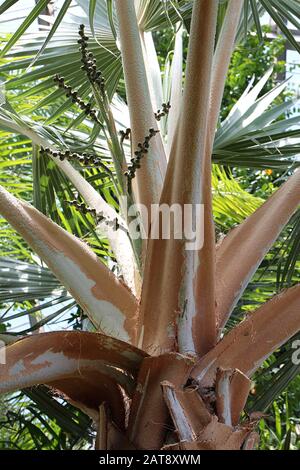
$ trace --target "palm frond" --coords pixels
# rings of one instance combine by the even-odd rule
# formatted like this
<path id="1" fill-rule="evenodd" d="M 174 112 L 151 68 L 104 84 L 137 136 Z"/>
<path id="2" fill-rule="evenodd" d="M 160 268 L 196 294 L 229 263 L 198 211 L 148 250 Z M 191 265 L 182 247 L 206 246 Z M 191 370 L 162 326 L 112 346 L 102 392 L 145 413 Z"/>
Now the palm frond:
<path id="1" fill-rule="evenodd" d="M 17 260 L 0 257 L 0 286 L 1 284 L 0 299 L 1 302 L 19 301 L 21 302 L 27 299 L 45 299 L 52 296 L 58 297 L 63 295 L 64 297 L 68 298 L 66 290 L 54 276 L 49 269 L 35 264 L 30 264 Z"/>
<path id="2" fill-rule="evenodd" d="M 300 131 L 297 117 L 292 117 L 280 120 L 278 118 L 285 115 L 295 104 L 294 100 L 289 100 L 278 105 L 272 104 L 276 98 L 285 89 L 287 82 L 280 83 L 272 90 L 261 97 L 257 98 L 271 73 L 271 69 L 251 90 L 252 81 L 248 87 L 217 130 L 213 152 L 213 158 L 215 162 L 221 163 L 231 166 L 242 166 L 260 168 L 275 168 L 284 169 L 299 166 L 300 162 L 299 154 L 300 144 Z"/>

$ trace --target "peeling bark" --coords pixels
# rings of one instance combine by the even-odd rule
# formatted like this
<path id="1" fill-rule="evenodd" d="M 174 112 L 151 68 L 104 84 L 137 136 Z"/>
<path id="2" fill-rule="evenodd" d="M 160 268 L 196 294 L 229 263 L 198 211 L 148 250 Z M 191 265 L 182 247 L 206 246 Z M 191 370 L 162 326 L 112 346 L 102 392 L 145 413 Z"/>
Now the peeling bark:
<path id="1" fill-rule="evenodd" d="M 174 387 L 174 385 L 166 381 L 162 383 L 164 398 L 168 407 L 177 433 L 180 441 L 196 441 L 198 437 L 205 428 L 211 421 L 212 417 L 205 405 L 196 388 L 186 389 L 179 389 Z"/>
<path id="2" fill-rule="evenodd" d="M 244 408 L 250 391 L 251 381 L 242 373 L 238 370 L 234 370 L 230 369 L 226 370 L 222 369 L 218 369 L 216 375 L 216 383 L 215 387 L 216 393 L 216 409 L 219 420 L 223 423 L 230 426 L 234 425 L 235 426 L 239 424 L 240 415 Z"/>
<path id="3" fill-rule="evenodd" d="M 143 352 L 120 341 L 99 334 L 73 331 L 46 333 L 26 337 L 6 347 L 6 364 L 0 364 L 0 393 L 5 393 L 40 384 L 45 384 L 64 394 L 70 401 L 93 417 L 98 414 L 99 406 L 104 402 L 109 403 L 114 420 L 122 430 L 125 426 L 125 410 L 124 395 L 121 386 L 130 396 L 133 392 L 137 373 L 144 356 Z"/>
<path id="4" fill-rule="evenodd" d="M 128 438 L 138 449 L 159 449 L 163 444 L 168 430 L 169 420 L 168 410 L 163 397 L 161 386 L 161 382 L 167 379 L 179 387 L 184 385 L 188 379 L 189 373 L 194 363 L 191 359 L 174 353 L 170 353 L 157 357 L 152 357 L 146 358 L 143 362 L 138 375 L 136 390 L 132 402 L 128 428 Z"/>
<path id="5" fill-rule="evenodd" d="M 250 431 L 247 427 L 234 429 L 221 423 L 218 423 L 215 417 L 214 417 L 211 422 L 196 441 L 181 441 L 172 445 L 164 446 L 162 450 L 236 450 L 240 450 L 244 442 Z"/>
<path id="6" fill-rule="evenodd" d="M 211 450 L 222 449 L 235 450 L 240 449 L 246 437 L 252 429 L 254 427 L 248 423 L 243 426 L 233 426 L 230 424 L 220 422 L 217 417 L 209 412 L 199 394 L 196 388 L 182 390 L 176 389 L 171 383 L 165 382 L 163 384 L 164 396 L 174 423 L 175 428 L 179 438 L 179 443 L 175 444 L 176 449 L 193 450 Z M 175 450 L 174 445 L 172 445 L 167 448 Z"/>
<path id="7" fill-rule="evenodd" d="M 257 370 L 265 359 L 295 334 L 300 330 L 300 283 L 276 296 L 253 313 L 249 314 L 247 318 L 234 328 L 218 343 L 216 347 L 205 356 L 197 365 L 192 372 L 191 376 L 203 387 L 213 387 L 215 380 L 218 368 L 226 369 L 230 368 L 237 369 L 249 377 Z"/>
<path id="8" fill-rule="evenodd" d="M 203 262 L 199 252 L 186 250 L 184 238 L 180 240 L 175 239 L 171 226 L 171 238 L 167 240 L 161 239 L 150 239 L 148 244 L 141 304 L 141 313 L 144 327 L 143 348 L 155 355 L 178 349 L 181 354 L 197 354 L 214 345 L 216 335 L 215 312 L 207 311 L 201 332 L 197 328 L 196 292 L 198 288 L 198 266 Z M 160 204 L 165 203 L 170 207 L 174 204 L 179 204 L 183 210 L 185 204 L 190 204 L 194 207 L 202 202 L 202 188 L 199 188 L 204 155 L 203 150 L 205 145 L 210 87 L 210 79 L 218 2 L 214 0 L 204 0 L 200 2 L 195 2 L 192 21 L 185 88 L 183 98 L 182 111 L 176 144 L 173 145 Z M 207 278 L 204 285 L 213 284 L 212 280 Z M 205 74 L 198 75 L 198 70 L 205 70 Z"/>
<path id="9" fill-rule="evenodd" d="M 265 203 L 241 224 L 230 232 L 222 241 L 217 250 L 217 309 L 219 320 L 220 333 L 227 320 L 246 287 L 252 276 L 290 218 L 297 209 L 300 203 L 300 172 L 298 169 Z"/>
<path id="10" fill-rule="evenodd" d="M 0 192 L 0 212 L 45 262 L 51 270 L 68 290 L 87 314 L 92 322 L 98 330 L 132 343 L 136 343 L 137 302 L 135 298 L 126 286 L 120 281 L 115 276 L 97 257 L 95 253 L 83 242 L 57 225 L 30 205 L 14 197 L 1 187 Z"/>

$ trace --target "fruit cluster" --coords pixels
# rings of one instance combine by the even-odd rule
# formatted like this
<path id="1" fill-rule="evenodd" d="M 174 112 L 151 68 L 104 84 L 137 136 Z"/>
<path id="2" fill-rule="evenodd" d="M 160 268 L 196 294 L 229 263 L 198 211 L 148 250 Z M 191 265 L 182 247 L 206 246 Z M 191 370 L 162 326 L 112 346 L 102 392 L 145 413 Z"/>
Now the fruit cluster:
<path id="1" fill-rule="evenodd" d="M 84 112 L 87 117 L 89 117 L 95 122 L 99 123 L 99 121 L 97 117 L 97 110 L 93 109 L 91 104 L 89 103 L 85 103 L 79 96 L 78 92 L 73 90 L 71 86 L 67 85 L 66 85 L 64 77 L 60 76 L 56 74 L 53 79 L 56 84 L 65 91 L 65 95 L 70 98 L 73 103 L 78 105 Z"/>
<path id="2" fill-rule="evenodd" d="M 135 176 L 136 170 L 140 168 L 141 165 L 140 162 L 143 156 L 148 153 L 150 139 L 156 135 L 159 131 L 152 128 L 150 129 L 149 130 L 149 135 L 146 136 L 144 142 L 142 143 L 138 143 L 138 149 L 134 153 L 135 156 L 131 159 L 131 164 L 132 165 L 128 166 L 128 170 L 125 172 L 125 176 L 127 177 L 129 184 L 131 181 Z"/>
<path id="3" fill-rule="evenodd" d="M 170 103 L 168 102 L 162 104 L 162 110 L 159 109 L 156 113 L 154 113 L 156 120 L 158 121 L 162 120 L 160 119 L 168 114 L 171 107 Z"/>
<path id="4" fill-rule="evenodd" d="M 85 71 L 91 83 L 99 85 L 101 92 L 104 93 L 105 91 L 105 80 L 101 72 L 102 71 L 97 70 L 97 63 L 95 58 L 92 52 L 88 52 L 87 48 L 88 46 L 88 37 L 85 33 L 85 27 L 82 23 L 79 28 L 79 32 L 80 38 L 78 42 L 80 46 L 79 50 L 80 50 L 82 56 L 81 61 L 83 64 L 80 68 Z"/>

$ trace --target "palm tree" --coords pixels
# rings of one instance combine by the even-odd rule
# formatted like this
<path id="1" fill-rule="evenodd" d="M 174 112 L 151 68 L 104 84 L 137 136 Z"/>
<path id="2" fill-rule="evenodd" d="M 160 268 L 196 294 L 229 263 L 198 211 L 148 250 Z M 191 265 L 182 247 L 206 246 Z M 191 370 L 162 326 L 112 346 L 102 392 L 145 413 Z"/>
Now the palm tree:
<path id="1" fill-rule="evenodd" d="M 290 106 L 291 102 L 269 107 L 286 85 L 282 83 L 265 95 L 260 95 L 271 71 L 251 89 L 251 85 L 218 128 L 219 115 L 226 76 L 235 41 L 242 40 L 246 27 L 259 26 L 259 15 L 267 10 L 298 50 L 298 45 L 284 23 L 283 17 L 297 24 L 300 17 L 299 3 L 293 0 L 230 1 L 221 3 L 217 0 L 178 1 L 168 7 L 158 0 L 117 0 L 113 2 L 78 2 L 89 14 L 90 28 L 79 26 L 80 52 L 76 51 L 73 31 L 65 30 L 69 43 L 62 44 L 60 36 L 53 36 L 70 4 L 65 2 L 50 32 L 42 33 L 26 49 L 26 43 L 10 52 L 13 62 L 2 65 L 2 72 L 36 66 L 20 76 L 16 75 L 6 86 L 11 88 L 33 82 L 33 88 L 24 90 L 23 97 L 46 90 L 53 85 L 51 74 L 59 72 L 55 79 L 58 88 L 41 101 L 45 105 L 68 96 L 55 111 L 51 110 L 43 127 L 36 118 L 21 117 L 8 103 L 1 109 L 0 128 L 26 137 L 33 146 L 33 160 L 38 170 L 35 174 L 35 205 L 31 204 L 0 187 L 0 213 L 43 261 L 64 287 L 62 294 L 71 296 L 87 315 L 89 331 L 61 331 L 24 336 L 6 346 L 6 363 L 0 366 L 0 392 L 5 393 L 43 384 L 57 391 L 94 420 L 98 429 L 96 447 L 100 449 L 252 449 L 256 443 L 257 415 L 243 415 L 253 375 L 268 357 L 300 330 L 300 285 L 295 285 L 273 297 L 228 331 L 228 320 L 259 265 L 300 205 L 300 172 L 296 170 L 298 145 L 285 140 L 297 135 L 294 118 L 276 121 Z M 216 244 L 212 194 L 212 158 L 220 164 L 288 168 L 290 176 L 272 196 Z M 204 206 L 204 246 L 186 251 L 186 240 L 176 238 L 173 228 L 169 239 L 135 237 L 136 231 L 147 232 L 145 217 L 137 211 L 129 214 L 124 206 L 125 199 L 130 207 L 137 202 L 150 211 L 153 204 Z M 165 100 L 151 30 L 169 23 L 176 25 L 174 53 L 171 70 L 165 67 L 165 85 L 169 99 Z M 108 240 L 114 266 L 118 267 L 119 277 L 110 268 L 106 250 L 101 259 L 89 244 L 80 239 L 80 228 L 69 229 L 76 207 L 94 228 L 93 233 Z M 60 195 L 55 223 L 46 216 L 47 206 L 39 196 L 49 194 L 49 186 L 40 191 L 41 169 L 46 172 L 50 165 L 60 176 L 62 185 L 51 199 Z M 47 2 L 39 1 L 32 14 L 5 45 L 2 55 L 7 54 Z M 117 201 L 109 204 L 105 186 L 96 190 L 90 182 L 100 169 L 108 176 Z M 189 45 L 182 93 L 182 25 L 189 29 Z M 127 105 L 113 94 L 123 69 L 129 118 L 126 123 Z M 75 106 L 83 112 L 63 130 L 63 114 Z M 84 203 L 66 196 L 70 183 Z M 47 282 L 57 283 L 46 269 Z M 82 168 L 90 168 L 89 178 L 85 178 Z M 117 44 L 121 45 L 122 68 L 120 62 Z M 58 116 L 61 120 L 57 127 L 51 125 Z M 84 147 L 93 148 L 91 153 L 83 153 Z M 2 11 L 11 5 L 10 1 L 3 4 Z M 274 157 L 273 147 L 280 151 Z M 79 59 L 83 65 L 78 73 Z"/>

